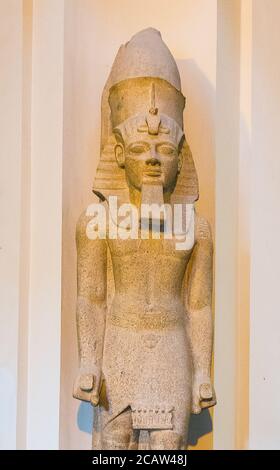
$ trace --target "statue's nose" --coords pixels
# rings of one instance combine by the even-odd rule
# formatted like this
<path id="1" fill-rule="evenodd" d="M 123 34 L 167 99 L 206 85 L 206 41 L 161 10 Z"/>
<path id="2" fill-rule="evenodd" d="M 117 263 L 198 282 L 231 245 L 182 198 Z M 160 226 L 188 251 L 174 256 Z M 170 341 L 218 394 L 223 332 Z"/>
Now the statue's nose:
<path id="1" fill-rule="evenodd" d="M 154 166 L 158 165 L 159 167 L 160 165 L 161 164 L 159 159 L 157 157 L 153 156 L 151 157 L 146 160 L 146 164 L 149 165 Z"/>
<path id="2" fill-rule="evenodd" d="M 148 165 L 155 166 L 159 166 L 161 165 L 160 158 L 159 160 L 158 155 L 155 148 L 152 147 L 150 150 L 150 154 L 148 159 L 146 160 L 146 164 Z"/>

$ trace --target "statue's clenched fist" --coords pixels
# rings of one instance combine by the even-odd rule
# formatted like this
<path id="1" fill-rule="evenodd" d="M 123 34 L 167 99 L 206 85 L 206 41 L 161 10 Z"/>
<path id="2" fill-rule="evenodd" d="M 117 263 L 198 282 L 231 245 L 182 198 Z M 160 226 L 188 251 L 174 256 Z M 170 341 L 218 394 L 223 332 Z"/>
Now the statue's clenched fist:
<path id="1" fill-rule="evenodd" d="M 95 406 L 97 405 L 99 401 L 100 379 L 100 375 L 95 373 L 95 374 L 88 372 L 84 370 L 80 370 L 76 378 L 74 385 L 73 396 L 78 399 L 85 401 L 90 402 Z"/>
<path id="2" fill-rule="evenodd" d="M 194 376 L 192 390 L 192 414 L 198 414 L 205 408 L 213 407 L 216 403 L 216 397 L 214 387 L 212 386 L 210 378 L 207 376 L 201 376 L 197 375 L 199 376 Z"/>

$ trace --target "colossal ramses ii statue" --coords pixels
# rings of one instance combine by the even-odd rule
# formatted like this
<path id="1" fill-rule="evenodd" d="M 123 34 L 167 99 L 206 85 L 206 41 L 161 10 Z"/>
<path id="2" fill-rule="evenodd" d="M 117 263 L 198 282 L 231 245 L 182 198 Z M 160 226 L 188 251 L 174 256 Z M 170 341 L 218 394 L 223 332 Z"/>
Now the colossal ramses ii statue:
<path id="1" fill-rule="evenodd" d="M 102 121 L 101 154 L 93 189 L 99 200 L 94 213 L 88 209 L 81 215 L 77 225 L 78 279 L 77 317 L 80 369 L 74 385 L 74 397 L 96 405 L 93 434 L 93 449 L 137 449 L 140 443 L 151 449 L 185 449 L 190 413 L 200 413 L 201 409 L 215 405 L 215 396 L 210 377 L 213 332 L 211 308 L 212 274 L 212 244 L 210 227 L 206 220 L 195 212 L 194 204 L 198 197 L 198 185 L 195 167 L 184 133 L 183 118 L 185 99 L 181 92 L 180 78 L 176 64 L 158 31 L 150 28 L 137 34 L 119 50 L 102 96 Z M 155 217 L 148 210 L 153 204 L 161 209 Z M 102 231 L 96 224 L 96 212 L 102 215 Z M 172 224 L 167 231 L 166 212 L 172 213 Z M 130 217 L 117 217 L 129 212 L 130 207 Z"/>

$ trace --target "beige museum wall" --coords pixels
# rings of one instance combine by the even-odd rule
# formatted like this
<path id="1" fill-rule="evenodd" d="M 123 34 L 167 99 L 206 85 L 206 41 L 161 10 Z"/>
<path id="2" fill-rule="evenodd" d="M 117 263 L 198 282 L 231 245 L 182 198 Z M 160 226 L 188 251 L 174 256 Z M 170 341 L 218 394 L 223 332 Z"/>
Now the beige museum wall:
<path id="1" fill-rule="evenodd" d="M 279 115 L 280 101 L 280 56 L 278 52 L 280 41 L 279 19 L 280 15 L 280 1 L 270 0 L 268 8 L 263 8 L 263 0 L 253 0 L 252 25 L 252 129 L 251 137 L 252 149 L 251 182 L 251 266 L 250 362 L 249 428 L 249 447 L 263 449 L 280 449 L 280 405 L 279 401 L 280 377 L 279 371 L 280 353 L 279 304 L 280 252 L 279 246 L 280 234 L 279 208 L 280 195 L 279 177 L 280 173 L 279 140 L 280 119 Z"/>
<path id="2" fill-rule="evenodd" d="M 185 129 L 196 163 L 200 181 L 201 197 L 198 205 L 201 212 L 208 217 L 213 228 L 215 219 L 214 206 L 215 171 L 214 165 L 215 102 L 216 64 L 216 0 L 180 0 L 176 2 L 176 7 L 168 0 L 141 1 L 141 5 L 135 0 L 106 1 L 94 0 L 69 0 L 65 3 L 64 124 L 63 177 L 62 314 L 61 384 L 60 417 L 60 448 L 90 448 L 90 407 L 71 398 L 72 383 L 77 369 L 77 349 L 75 319 L 76 277 L 75 228 L 76 220 L 81 212 L 94 198 L 91 192 L 92 181 L 99 157 L 100 121 L 100 104 L 102 89 L 119 46 L 128 40 L 136 32 L 151 25 L 160 30 L 176 60 L 181 74 L 183 92 L 187 98 L 187 105 L 185 115 Z M 195 445 L 197 433 L 205 434 L 198 440 L 197 448 L 212 448 L 211 420 L 207 414 L 192 423 L 192 441 Z"/>
<path id="3" fill-rule="evenodd" d="M 1 295 L 1 325 L 0 334 L 1 352 L 0 373 L 1 391 L 0 410 L 1 420 L 4 425 L 0 432 L 0 448 L 14 448 L 16 444 L 17 410 L 17 388 L 18 366 L 17 362 L 18 344 L 20 293 L 20 205 L 21 189 L 20 185 L 21 177 L 21 131 L 22 109 L 17 105 L 22 97 L 22 59 L 20 54 L 22 46 L 22 12 L 15 1 L 11 1 L 9 4 L 0 2 L 0 19 L 1 25 L 0 36 L 0 45 L 1 78 L 0 85 L 1 110 L 6 109 L 0 113 L 1 159 L 1 252 Z M 10 181 L 13 181 L 14 191 L 10 197 Z M 5 18 L 4 25 L 1 18 Z M 19 214 L 18 218 L 12 215 Z"/>
<path id="4" fill-rule="evenodd" d="M 61 276 L 62 173 L 62 150 L 63 58 L 64 2 L 60 0 L 0 0 L 0 65 L 1 69 L 0 86 L 1 108 L 0 116 L 1 124 L 1 214 L 0 253 L 1 293 L 0 400 L 1 406 L 0 449 L 14 448 L 53 449 L 58 448 L 60 368 L 60 328 L 61 306 L 60 288 Z"/>
<path id="5" fill-rule="evenodd" d="M 229 1 L 219 0 L 217 12 L 217 73 L 215 154 L 216 166 L 216 241 L 215 272 L 216 276 L 215 289 L 216 300 L 215 305 L 215 386 L 219 400 L 214 417 L 214 449 L 223 449 L 246 448 L 248 444 L 249 350 L 250 279 L 250 234 L 249 219 L 251 207 L 249 195 L 250 179 L 251 71 L 251 40 L 252 0 L 233 0 Z"/>

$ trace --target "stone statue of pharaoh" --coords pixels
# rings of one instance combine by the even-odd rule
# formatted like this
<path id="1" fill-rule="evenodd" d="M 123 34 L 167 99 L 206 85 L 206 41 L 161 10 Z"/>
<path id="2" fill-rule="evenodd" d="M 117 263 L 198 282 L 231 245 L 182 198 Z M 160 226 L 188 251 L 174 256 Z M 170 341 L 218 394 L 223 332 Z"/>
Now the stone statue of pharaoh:
<path id="1" fill-rule="evenodd" d="M 86 210 L 80 217 L 77 227 L 78 279 L 77 323 L 80 363 L 80 369 L 74 385 L 74 397 L 96 405 L 93 434 L 93 449 L 137 449 L 141 441 L 149 449 L 184 449 L 186 445 L 189 416 L 215 404 L 215 393 L 210 381 L 213 331 L 211 305 L 213 251 L 210 227 L 207 221 L 196 213 L 194 204 L 198 197 L 198 184 L 194 163 L 184 135 L 183 124 L 184 97 L 181 92 L 180 78 L 176 64 L 158 31 L 150 28 L 137 34 L 119 50 L 103 93 L 101 155 L 93 190 L 107 214 L 105 236 L 93 238 L 89 236 L 88 228 L 91 217 Z M 118 224 L 111 214 L 108 202 L 110 196 L 117 196 L 118 204 L 129 203 L 138 209 L 144 204 L 167 204 L 174 209 L 181 204 L 184 208 L 184 247 L 178 250 L 176 244 L 183 236 L 172 230 L 171 236 L 165 239 L 160 227 L 157 237 L 153 237 L 153 228 L 147 223 L 145 237 L 109 237 L 108 223 Z M 142 228 L 139 219 L 139 234 Z"/>

